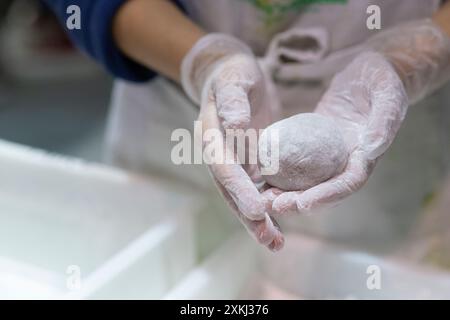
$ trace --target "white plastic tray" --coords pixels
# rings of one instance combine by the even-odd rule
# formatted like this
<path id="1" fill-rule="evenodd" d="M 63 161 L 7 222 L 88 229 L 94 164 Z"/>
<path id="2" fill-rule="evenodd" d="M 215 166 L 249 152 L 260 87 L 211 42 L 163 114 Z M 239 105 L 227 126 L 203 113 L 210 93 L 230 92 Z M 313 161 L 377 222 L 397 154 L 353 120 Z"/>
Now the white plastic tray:
<path id="1" fill-rule="evenodd" d="M 235 234 L 219 248 L 210 255 L 203 263 L 193 270 L 175 287 L 163 298 L 168 299 L 182 300 L 185 299 L 236 299 L 249 283 L 248 280 L 252 275 L 257 273 L 257 263 L 256 254 L 258 247 L 245 232 Z"/>
<path id="2" fill-rule="evenodd" d="M 393 257 L 381 257 L 349 249 L 295 234 L 288 234 L 285 249 L 275 255 L 263 249 L 254 247 L 246 235 L 232 238 L 200 266 L 186 276 L 184 280 L 164 298 L 169 299 L 336 299 L 450 299 L 450 272 L 427 267 Z M 369 278 L 374 275 L 374 267 L 378 269 L 380 277 L 380 287 L 366 284 L 374 284 Z"/>
<path id="3" fill-rule="evenodd" d="M 21 298 L 159 298 L 173 286 L 194 265 L 196 257 L 192 219 L 200 202 L 186 190 L 180 190 L 165 184 L 163 180 L 146 179 L 104 166 L 85 163 L 77 160 L 58 157 L 0 140 L 0 299 Z M 73 265 L 81 271 L 81 290 L 75 290 L 66 284 L 74 274 L 66 271 Z"/>

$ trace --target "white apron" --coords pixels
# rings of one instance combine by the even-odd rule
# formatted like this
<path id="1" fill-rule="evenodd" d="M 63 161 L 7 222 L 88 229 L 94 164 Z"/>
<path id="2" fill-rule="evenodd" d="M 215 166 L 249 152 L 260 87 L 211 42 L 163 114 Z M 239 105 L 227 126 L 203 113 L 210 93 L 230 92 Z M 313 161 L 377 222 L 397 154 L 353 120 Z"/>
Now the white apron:
<path id="1" fill-rule="evenodd" d="M 312 110 L 326 89 L 333 75 L 343 67 L 359 52 L 358 45 L 376 32 L 366 27 L 367 7 L 374 3 L 380 6 L 382 30 L 405 21 L 429 17 L 438 7 L 440 1 L 406 0 L 350 0 L 345 4 L 322 4 L 312 5 L 300 11 L 293 9 L 281 16 L 269 16 L 255 7 L 252 0 L 185 0 L 184 4 L 190 16 L 206 30 L 229 33 L 245 41 L 259 54 L 266 52 L 276 56 L 280 36 L 274 38 L 274 35 L 293 27 L 309 36 L 297 60 L 288 65 L 275 63 L 273 70 L 285 115 Z M 397 237 L 405 231 L 427 193 L 432 192 L 437 179 L 441 175 L 442 133 L 435 122 L 441 118 L 439 109 L 428 106 L 416 106 L 411 109 L 407 121 L 393 147 L 380 162 L 368 184 L 363 190 L 323 214 L 306 218 L 290 218 L 283 223 L 288 229 L 296 225 L 305 232 L 343 241 L 356 241 L 361 244 L 376 245 Z M 178 128 L 192 129 L 198 113 L 198 108 L 191 104 L 179 88 L 164 78 L 159 77 L 147 84 L 133 84 L 118 80 L 115 85 L 107 136 L 107 159 L 115 165 L 142 172 L 159 173 L 209 191 L 214 190 L 205 166 L 172 164 L 170 156 L 174 143 L 170 141 L 172 131 Z M 442 102 L 436 94 L 430 101 Z M 312 43 L 315 50 L 308 49 L 308 43 Z M 289 3 L 291 0 L 271 1 Z"/>

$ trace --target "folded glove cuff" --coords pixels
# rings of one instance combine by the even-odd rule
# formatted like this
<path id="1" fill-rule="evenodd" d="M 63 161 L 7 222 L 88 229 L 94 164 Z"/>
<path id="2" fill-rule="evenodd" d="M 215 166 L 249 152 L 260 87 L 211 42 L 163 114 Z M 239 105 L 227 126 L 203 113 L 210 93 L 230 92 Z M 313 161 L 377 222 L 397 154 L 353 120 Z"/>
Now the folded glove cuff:
<path id="1" fill-rule="evenodd" d="M 183 59 L 181 67 L 181 83 L 184 90 L 191 100 L 198 105 L 200 101 L 202 91 L 207 79 L 214 69 L 214 66 L 223 59 L 235 54 L 246 54 L 253 55 L 252 50 L 243 42 L 229 35 L 218 33 L 211 33 L 199 39 L 193 47 Z"/>

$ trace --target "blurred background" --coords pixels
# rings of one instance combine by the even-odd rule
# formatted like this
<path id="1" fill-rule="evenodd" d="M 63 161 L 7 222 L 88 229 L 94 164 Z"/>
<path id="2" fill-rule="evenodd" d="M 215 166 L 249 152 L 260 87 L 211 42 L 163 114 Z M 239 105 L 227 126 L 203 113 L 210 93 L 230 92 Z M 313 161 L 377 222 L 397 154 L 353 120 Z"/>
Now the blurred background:
<path id="1" fill-rule="evenodd" d="M 104 126 L 106 119 L 112 81 L 109 76 L 73 47 L 53 14 L 39 1 L 3 0 L 0 5 L 1 42 L 0 47 L 0 135 L 3 139 L 68 155 L 74 155 L 91 160 L 100 161 Z"/>
<path id="2" fill-rule="evenodd" d="M 295 299 L 352 298 L 450 298 L 450 184 L 447 178 L 450 168 L 450 85 L 411 109 L 399 136 L 389 152 L 380 163 L 368 184 L 363 190 L 340 205 L 316 216 L 282 220 L 282 226 L 287 235 L 286 249 L 277 255 L 266 252 L 254 243 L 232 216 L 212 186 L 203 191 L 165 178 L 158 172 L 146 176 L 107 166 L 101 157 L 113 79 L 73 47 L 52 14 L 38 0 L 1 0 L 0 8 L 0 299 L 25 298 L 127 299 L 170 298 L 269 298 Z M 381 289 L 368 288 L 367 281 L 372 265 L 382 270 Z"/>

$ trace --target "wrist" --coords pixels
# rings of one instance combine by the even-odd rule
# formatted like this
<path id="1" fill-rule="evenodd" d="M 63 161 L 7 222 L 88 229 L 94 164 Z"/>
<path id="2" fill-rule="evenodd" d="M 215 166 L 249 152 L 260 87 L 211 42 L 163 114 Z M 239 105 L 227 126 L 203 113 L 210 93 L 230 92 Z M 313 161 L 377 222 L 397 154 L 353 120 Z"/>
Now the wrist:
<path id="1" fill-rule="evenodd" d="M 181 81 L 179 72 L 182 59 L 198 39 L 204 35 L 204 31 L 180 11 L 172 1 L 160 0 L 146 1 L 148 0 L 134 0 L 132 1 L 124 1 L 117 11 L 112 21 L 111 30 L 112 36 L 115 44 L 125 56 L 138 63 L 177 82 Z"/>
<path id="2" fill-rule="evenodd" d="M 211 33 L 199 39 L 194 45 L 184 58 L 181 65 L 181 82 L 184 90 L 191 100 L 198 104 L 200 103 L 200 99 L 203 88 L 210 75 L 215 69 L 220 62 L 236 54 L 244 54 L 253 55 L 252 51 L 246 44 L 235 38 L 225 34 L 215 33 Z"/>
<path id="3" fill-rule="evenodd" d="M 445 33 L 450 37 L 450 1 L 446 1 L 448 2 L 433 16 L 433 20 L 436 25 Z"/>

